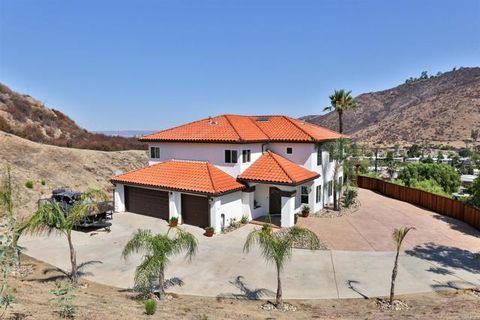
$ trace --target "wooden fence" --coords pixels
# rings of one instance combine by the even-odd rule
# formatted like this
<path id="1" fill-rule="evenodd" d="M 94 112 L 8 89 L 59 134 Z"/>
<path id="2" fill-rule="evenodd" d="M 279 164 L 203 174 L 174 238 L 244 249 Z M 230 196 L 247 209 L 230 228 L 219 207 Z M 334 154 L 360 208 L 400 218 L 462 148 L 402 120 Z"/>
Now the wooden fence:
<path id="1" fill-rule="evenodd" d="M 357 181 L 358 187 L 376 191 L 386 196 L 413 204 L 417 205 L 442 215 L 454 218 L 462 221 L 470 225 L 475 228 L 480 230 L 480 210 L 472 206 L 456 200 L 417 189 L 403 186 L 392 183 L 376 178 L 364 176 L 358 176 Z"/>

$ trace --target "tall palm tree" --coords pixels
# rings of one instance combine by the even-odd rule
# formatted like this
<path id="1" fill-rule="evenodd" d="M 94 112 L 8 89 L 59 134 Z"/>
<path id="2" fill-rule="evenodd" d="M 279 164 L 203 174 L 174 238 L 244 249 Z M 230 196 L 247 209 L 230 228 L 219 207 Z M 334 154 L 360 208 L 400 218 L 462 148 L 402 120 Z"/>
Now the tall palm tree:
<path id="1" fill-rule="evenodd" d="M 74 285 L 78 283 L 78 267 L 76 261 L 76 253 L 72 239 L 72 231 L 76 225 L 82 221 L 86 216 L 97 209 L 97 202 L 106 200 L 107 196 L 103 191 L 92 189 L 84 193 L 69 211 L 66 215 L 57 202 L 46 203 L 37 210 L 27 222 L 25 230 L 30 233 L 39 235 L 44 234 L 50 235 L 51 233 L 56 232 L 65 235 L 67 239 L 69 247 L 71 267 L 71 272 L 69 276 Z"/>
<path id="2" fill-rule="evenodd" d="M 346 91 L 343 89 L 335 90 L 334 94 L 329 96 L 331 105 L 325 108 L 324 107 L 324 111 L 331 111 L 333 110 L 337 112 L 339 119 L 339 132 L 343 134 L 343 118 L 342 118 L 344 111 L 354 108 L 357 106 L 355 99 L 351 95 L 351 91 Z"/>
<path id="3" fill-rule="evenodd" d="M 397 276 L 398 268 L 398 261 L 400 249 L 403 241 L 409 231 L 415 229 L 414 227 L 402 227 L 404 228 L 394 229 L 392 236 L 396 247 L 396 253 L 393 271 L 392 270 L 391 285 L 390 295 L 389 302 L 391 306 L 393 303 L 394 298 L 395 282 Z"/>
<path id="4" fill-rule="evenodd" d="M 131 254 L 139 252 L 145 252 L 142 263 L 136 268 L 134 281 L 136 287 L 145 290 L 151 288 L 151 283 L 158 278 L 159 286 L 159 298 L 162 299 L 165 297 L 165 271 L 171 257 L 186 250 L 186 258 L 190 260 L 196 254 L 198 245 L 197 239 L 190 233 L 179 228 L 175 228 L 175 236 L 170 236 L 171 227 L 166 234 L 154 234 L 149 230 L 144 230 L 140 229 L 135 232 L 132 237 L 125 246 L 122 253 L 123 258 L 127 259 Z"/>
<path id="5" fill-rule="evenodd" d="M 320 242 L 315 233 L 307 229 L 295 226 L 290 228 L 285 232 L 273 232 L 271 225 L 265 224 L 262 228 L 251 231 L 247 237 L 244 247 L 244 252 L 249 252 L 254 245 L 258 245 L 262 252 L 262 254 L 266 261 L 275 264 L 277 275 L 276 307 L 279 309 L 283 309 L 284 305 L 283 304 L 281 278 L 281 273 L 287 260 L 291 258 L 293 251 L 293 247 L 296 242 L 301 241 L 307 244 L 307 247 L 311 250 L 319 249 Z"/>

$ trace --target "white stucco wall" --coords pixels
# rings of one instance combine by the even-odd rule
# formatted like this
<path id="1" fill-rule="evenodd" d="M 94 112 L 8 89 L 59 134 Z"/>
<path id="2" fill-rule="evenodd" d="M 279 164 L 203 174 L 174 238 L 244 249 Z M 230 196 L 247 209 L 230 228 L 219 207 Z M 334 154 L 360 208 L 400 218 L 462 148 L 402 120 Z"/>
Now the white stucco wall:
<path id="1" fill-rule="evenodd" d="M 242 192 L 240 191 L 235 192 L 219 196 L 212 199 L 211 204 L 211 226 L 214 227 L 216 233 L 221 232 L 222 224 L 222 213 L 225 218 L 225 227 L 228 227 L 234 218 L 238 223 L 242 217 L 244 213 L 242 203 Z"/>
<path id="2" fill-rule="evenodd" d="M 114 188 L 114 204 L 115 206 L 114 211 L 117 212 L 125 212 L 126 208 L 125 207 L 124 185 L 122 184 L 116 184 L 116 186 Z"/>
<path id="3" fill-rule="evenodd" d="M 169 218 L 176 217 L 178 218 L 178 224 L 183 223 L 182 217 L 181 214 L 181 192 L 171 191 L 169 193 Z"/>

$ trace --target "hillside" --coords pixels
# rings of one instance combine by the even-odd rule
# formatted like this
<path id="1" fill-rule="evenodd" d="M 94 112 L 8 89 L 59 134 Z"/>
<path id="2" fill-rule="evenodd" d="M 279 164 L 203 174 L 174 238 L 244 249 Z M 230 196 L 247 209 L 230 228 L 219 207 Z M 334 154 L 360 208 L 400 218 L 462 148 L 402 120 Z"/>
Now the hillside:
<path id="1" fill-rule="evenodd" d="M 480 128 L 480 68 L 462 68 L 458 70 L 447 72 L 438 76 L 421 79 L 400 85 L 394 88 L 387 90 L 362 94 L 356 97 L 358 108 L 347 111 L 344 115 L 344 132 L 350 134 L 353 140 L 365 143 L 375 143 L 390 145 L 397 143 L 404 144 L 421 143 L 448 144 L 459 147 L 464 145 L 463 140 L 470 138 L 471 129 Z M 338 116 L 334 111 L 324 115 L 313 115 L 302 117 L 304 120 L 333 129 L 338 129 Z"/>
<path id="2" fill-rule="evenodd" d="M 47 108 L 44 104 L 28 95 L 23 95 L 11 90 L 6 86 L 0 83 L 0 130 L 34 141 L 53 145 L 77 148 L 110 151 L 135 149 L 139 150 L 147 148 L 144 144 L 138 142 L 136 138 L 114 137 L 103 134 L 96 133 L 92 133 L 80 127 L 70 118 L 58 110 Z"/>
<path id="3" fill-rule="evenodd" d="M 0 131 L 0 167 L 2 176 L 6 162 L 10 164 L 15 181 L 15 190 L 18 195 L 16 206 L 23 217 L 32 213 L 39 198 L 48 197 L 53 189 L 61 187 L 68 187 L 76 190 L 83 191 L 89 188 L 98 188 L 112 194 L 109 179 L 116 170 L 128 171 L 145 166 L 147 162 L 147 156 L 145 151 L 136 150 L 108 152 L 59 147 L 37 143 Z M 33 189 L 26 188 L 25 183 L 29 180 L 34 181 Z M 46 182 L 42 186 L 42 180 Z"/>

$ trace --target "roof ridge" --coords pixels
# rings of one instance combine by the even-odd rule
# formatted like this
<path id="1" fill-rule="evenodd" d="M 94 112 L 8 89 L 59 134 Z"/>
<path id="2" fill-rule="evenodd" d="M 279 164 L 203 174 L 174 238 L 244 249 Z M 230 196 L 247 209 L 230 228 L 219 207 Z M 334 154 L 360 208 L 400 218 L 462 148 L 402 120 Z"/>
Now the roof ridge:
<path id="1" fill-rule="evenodd" d="M 267 143 L 272 142 L 269 140 L 273 139 L 263 130 L 262 129 L 253 119 L 253 116 L 246 116 L 254 125 L 256 127 L 266 136 L 269 141 L 267 141 Z"/>
<path id="2" fill-rule="evenodd" d="M 223 115 L 218 115 L 216 116 L 204 118 L 197 120 L 181 124 L 178 125 L 170 128 L 154 132 L 151 133 L 143 136 L 138 140 L 140 140 L 148 136 L 153 135 L 164 132 L 170 131 L 184 126 L 200 122 L 206 120 L 211 119 L 222 116 Z"/>
<path id="3" fill-rule="evenodd" d="M 212 187 L 212 188 L 216 194 L 217 190 L 217 189 L 213 181 L 213 179 L 211 173 L 210 167 L 210 163 L 206 162 L 207 173 L 211 183 Z"/>
<path id="4" fill-rule="evenodd" d="M 281 169 L 290 180 L 292 182 L 294 182 L 294 179 L 288 174 L 286 170 L 280 163 L 276 158 L 276 154 L 269 150 L 266 151 L 271 155 L 272 159 L 276 162 Z"/>
<path id="5" fill-rule="evenodd" d="M 293 121 L 293 119 L 285 115 L 281 116 L 291 123 L 309 137 L 310 137 L 311 140 L 315 140 L 316 139 L 302 128 L 301 127 L 301 126 Z"/>
<path id="6" fill-rule="evenodd" d="M 165 163 L 172 160 L 165 160 L 148 166 L 136 169 L 126 172 L 124 172 L 120 174 L 112 176 L 110 179 L 113 179 L 117 177 L 120 177 L 128 173 L 131 173 L 139 171 L 149 167 L 157 166 Z"/>
<path id="7" fill-rule="evenodd" d="M 244 140 L 239 133 L 235 127 L 232 123 L 229 118 L 229 115 L 228 114 L 224 114 L 223 116 L 227 121 L 233 129 L 237 135 L 240 141 Z"/>

